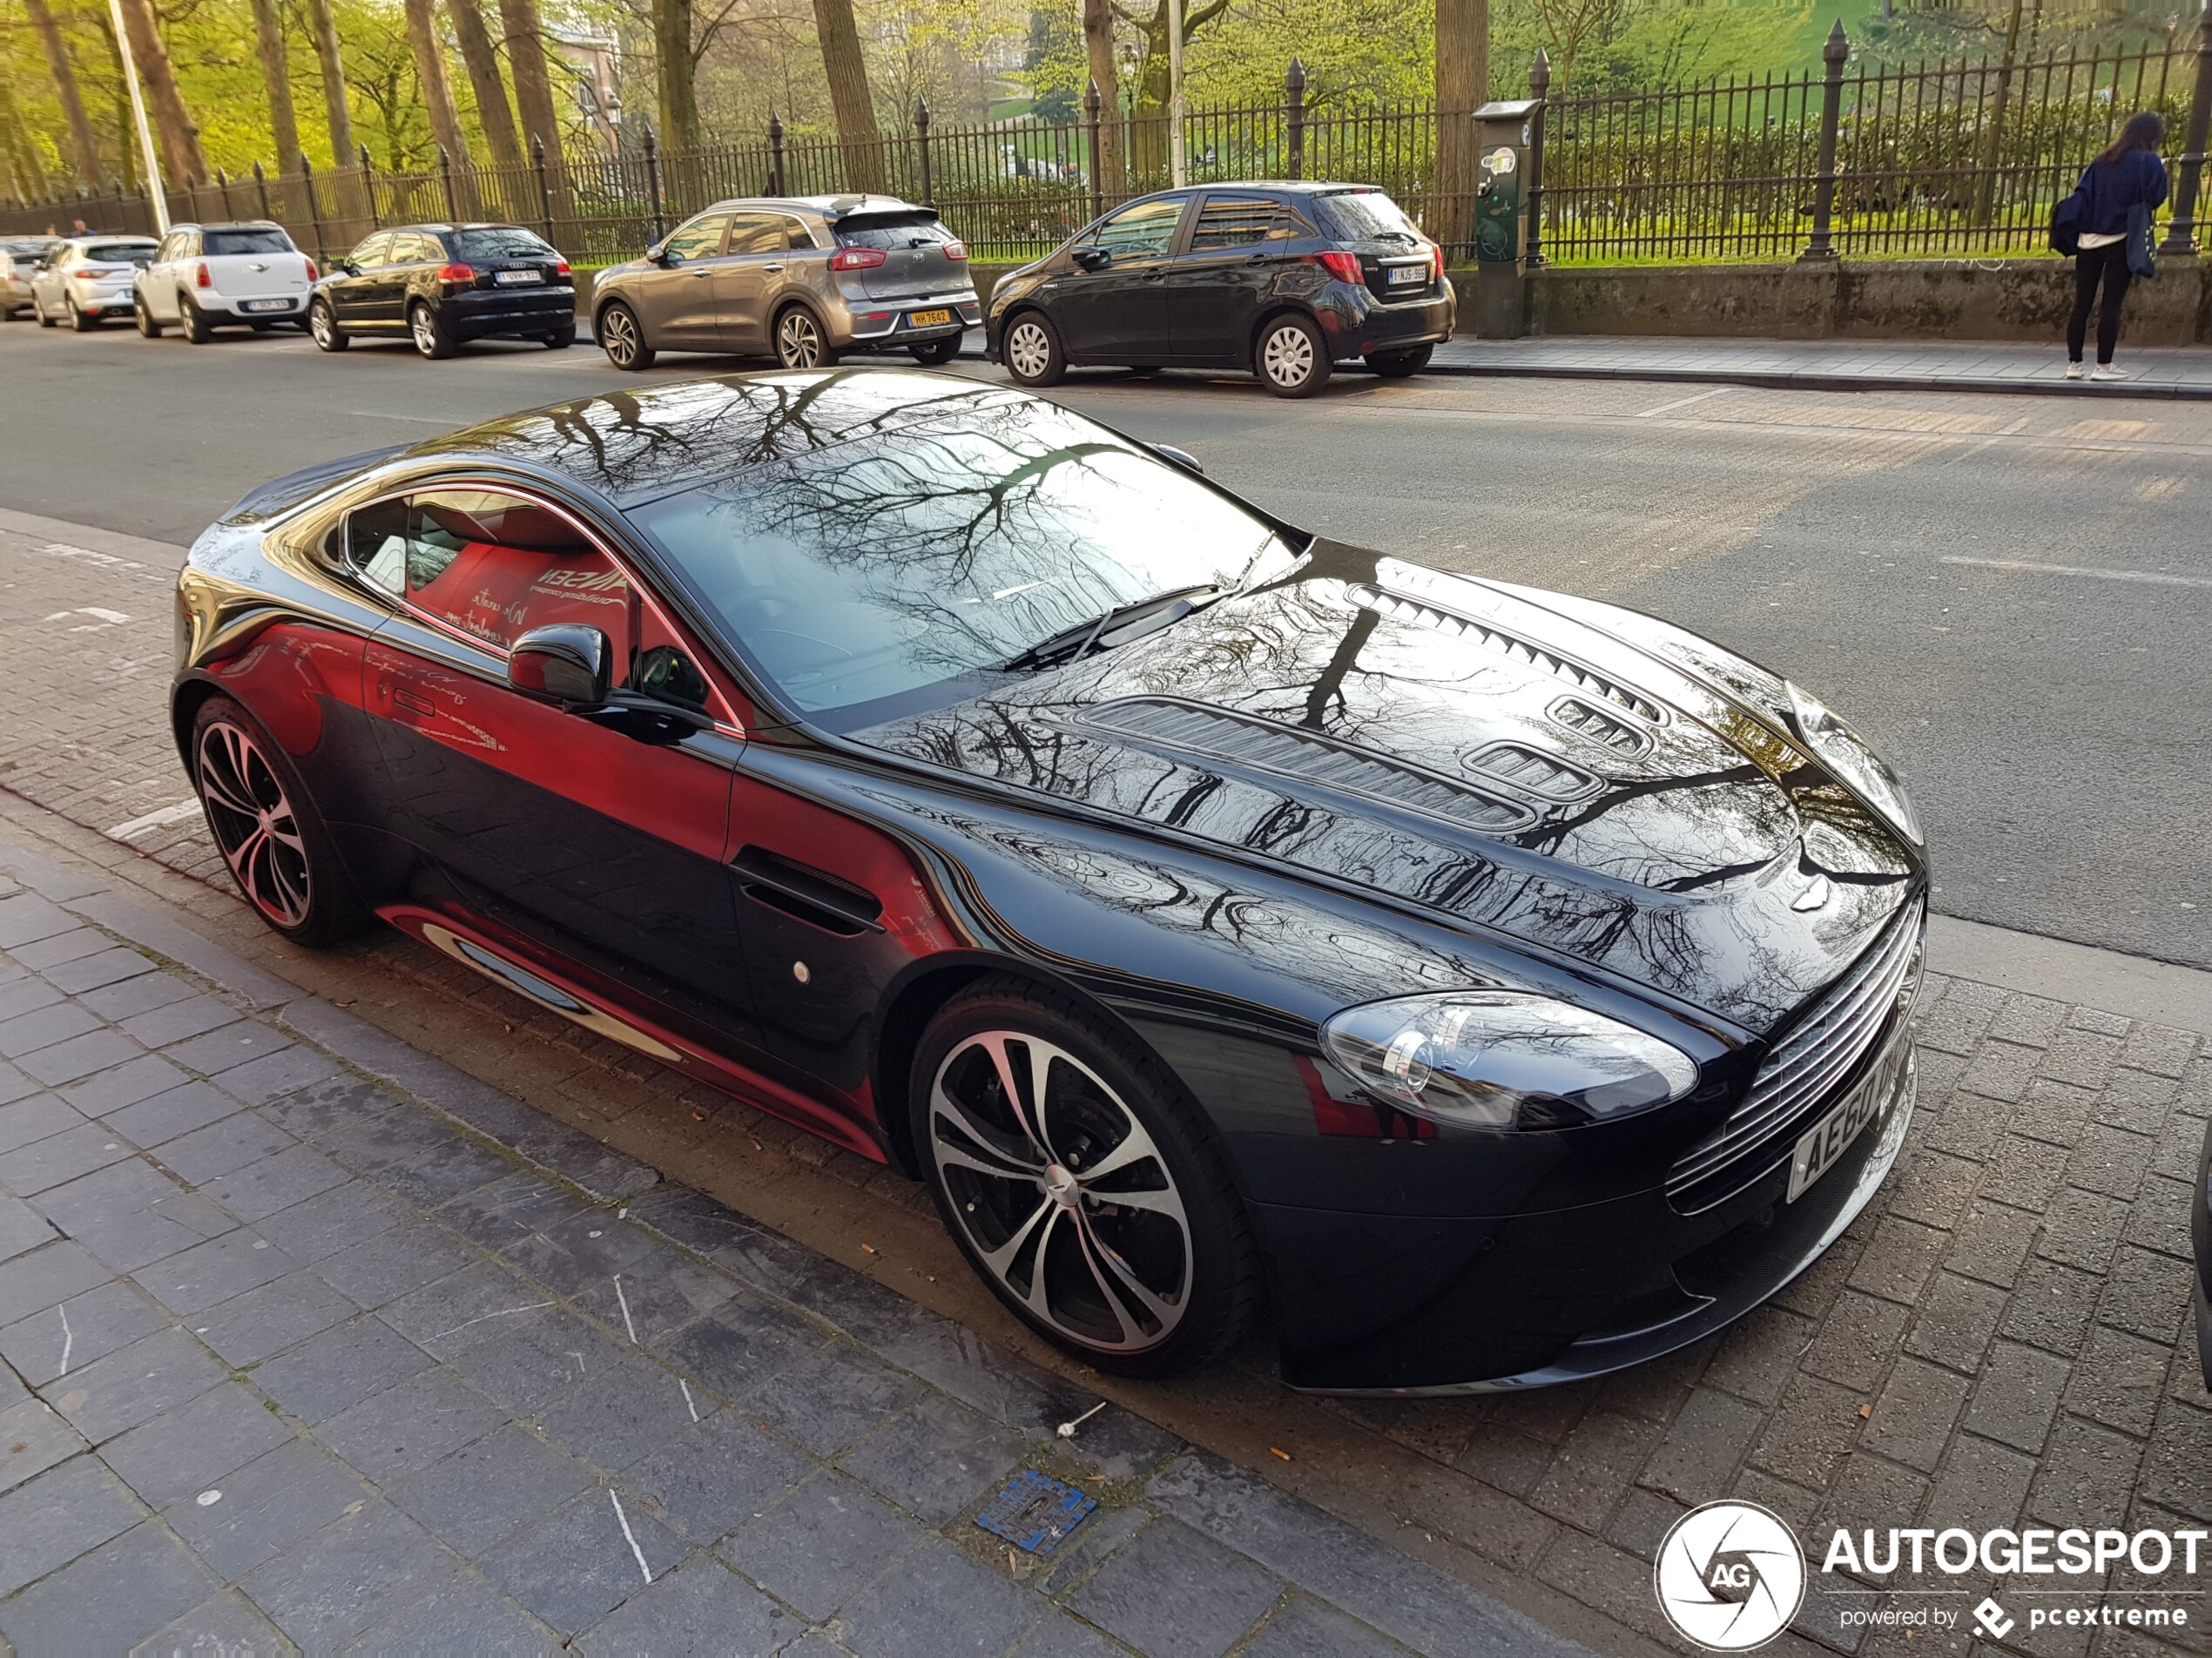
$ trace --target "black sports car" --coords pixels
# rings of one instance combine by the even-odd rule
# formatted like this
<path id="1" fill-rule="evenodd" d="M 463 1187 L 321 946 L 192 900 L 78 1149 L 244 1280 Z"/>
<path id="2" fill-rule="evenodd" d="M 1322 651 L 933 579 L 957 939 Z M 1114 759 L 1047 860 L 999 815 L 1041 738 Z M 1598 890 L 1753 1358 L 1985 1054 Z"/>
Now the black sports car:
<path id="1" fill-rule="evenodd" d="M 1689 1344 L 1763 1301 L 1811 1263 L 1864 1206 L 1898 1153 L 1914 1096 L 1908 1016 L 1919 972 L 1926 878 L 1919 828 L 1892 774 L 1831 713 L 1784 679 L 1660 621 L 1578 598 L 1436 571 L 1310 535 L 1204 481 L 1195 466 L 1021 391 L 910 369 L 745 374 L 593 397 L 294 475 L 250 495 L 199 539 L 180 578 L 175 738 L 239 886 L 272 927 L 314 945 L 379 916 L 533 1001 L 928 1183 L 959 1245 L 1016 1317 L 1102 1368 L 1160 1376 L 1214 1356 L 1266 1306 L 1294 1385 L 1385 1392 L 1514 1387 L 1604 1372 Z"/>

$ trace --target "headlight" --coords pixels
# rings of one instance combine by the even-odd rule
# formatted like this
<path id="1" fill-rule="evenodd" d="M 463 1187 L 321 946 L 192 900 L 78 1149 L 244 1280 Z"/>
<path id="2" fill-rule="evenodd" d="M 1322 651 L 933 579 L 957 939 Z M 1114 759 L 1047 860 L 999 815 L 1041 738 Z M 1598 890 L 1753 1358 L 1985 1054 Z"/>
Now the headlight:
<path id="1" fill-rule="evenodd" d="M 1699 1080 L 1696 1065 L 1676 1048 L 1618 1021 L 1533 993 L 1472 989 L 1389 1000 L 1345 1009 L 1324 1024 L 1321 1039 L 1327 1053 L 1368 1091 L 1409 1111 L 1449 1123 L 1538 1129 L 1606 1122 L 1669 1103 L 1689 1093 Z"/>
<path id="2" fill-rule="evenodd" d="M 1915 846 L 1925 845 L 1921 826 L 1905 789 L 1890 767 L 1831 711 L 1793 683 L 1787 687 L 1794 708 L 1800 738 L 1836 775 Z"/>

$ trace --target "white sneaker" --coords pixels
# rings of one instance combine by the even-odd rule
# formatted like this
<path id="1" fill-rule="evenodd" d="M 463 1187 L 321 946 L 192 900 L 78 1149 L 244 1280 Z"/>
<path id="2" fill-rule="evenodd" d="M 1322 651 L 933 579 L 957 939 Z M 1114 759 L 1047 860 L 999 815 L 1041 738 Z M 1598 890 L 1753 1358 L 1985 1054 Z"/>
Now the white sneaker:
<path id="1" fill-rule="evenodd" d="M 2122 381 L 2129 378 L 2128 372 L 2112 365 L 2100 363 L 2091 373 L 2089 379 L 2101 381 Z"/>
<path id="2" fill-rule="evenodd" d="M 2071 381 L 2078 381 L 2084 377 L 2084 366 L 2080 361 L 2069 361 L 2065 371 L 2065 378 Z"/>

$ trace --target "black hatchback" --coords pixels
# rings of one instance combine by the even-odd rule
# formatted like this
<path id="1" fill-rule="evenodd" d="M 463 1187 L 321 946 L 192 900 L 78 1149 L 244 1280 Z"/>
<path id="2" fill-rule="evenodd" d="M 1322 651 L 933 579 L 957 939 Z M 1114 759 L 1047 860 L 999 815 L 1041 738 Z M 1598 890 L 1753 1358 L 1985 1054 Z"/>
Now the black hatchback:
<path id="1" fill-rule="evenodd" d="M 323 351 L 344 351 L 353 337 L 408 337 L 423 357 L 448 358 L 467 340 L 489 337 L 525 338 L 558 349 L 573 344 L 577 333 L 573 280 L 570 263 L 536 234 L 523 227 L 495 224 L 426 224 L 380 230 L 363 240 L 315 286 L 308 312 L 310 333 Z"/>
<path id="2" fill-rule="evenodd" d="M 1051 386 L 1073 365 L 1248 368 L 1278 396 L 1309 397 L 1325 386 L 1334 362 L 1361 358 L 1376 374 L 1399 378 L 1418 372 L 1454 327 L 1457 300 L 1444 273 L 1442 254 L 1386 192 L 1373 186 L 1320 182 L 1264 182 L 1186 188 L 1148 195 L 1116 208 L 1046 257 L 1009 273 L 994 288 L 987 316 L 988 352 L 1022 386 Z"/>

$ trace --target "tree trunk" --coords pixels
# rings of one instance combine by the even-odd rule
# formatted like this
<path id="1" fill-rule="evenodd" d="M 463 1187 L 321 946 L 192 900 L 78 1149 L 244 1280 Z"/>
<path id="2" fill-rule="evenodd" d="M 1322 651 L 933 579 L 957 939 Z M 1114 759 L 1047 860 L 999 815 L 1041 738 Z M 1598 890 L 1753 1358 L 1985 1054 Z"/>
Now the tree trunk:
<path id="1" fill-rule="evenodd" d="M 651 10 L 655 52 L 658 68 L 658 143 L 665 150 L 685 154 L 699 147 L 701 134 L 695 87 L 696 66 L 692 46 L 692 0 L 653 0 Z"/>
<path id="2" fill-rule="evenodd" d="M 874 116 L 852 0 L 813 0 L 817 30 L 844 160 L 847 189 L 864 193 L 879 192 L 884 188 L 880 138 Z"/>
<path id="3" fill-rule="evenodd" d="M 275 0 L 253 0 L 259 56 L 269 99 L 275 156 L 280 172 L 299 152 L 298 127 L 289 76 L 288 53 Z"/>
<path id="4" fill-rule="evenodd" d="M 469 158 L 452 92 L 442 39 L 439 35 L 432 0 L 405 0 L 404 14 L 408 37 L 435 142 L 456 165 Z"/>
<path id="5" fill-rule="evenodd" d="M 47 0 L 27 0 L 31 20 L 39 36 L 67 122 L 73 160 L 81 182 L 95 190 L 104 187 L 105 180 L 94 138 L 66 45 Z M 127 130 L 123 138 L 126 145 L 130 140 Z"/>
<path id="6" fill-rule="evenodd" d="M 307 0 L 325 100 L 327 131 L 333 152 L 333 166 L 343 167 L 352 164 L 357 152 L 332 0 Z M 298 155 L 280 158 L 280 172 L 296 171 L 300 158 Z"/>
<path id="7" fill-rule="evenodd" d="M 126 193 L 136 193 L 139 187 L 137 168 L 139 164 L 139 145 L 121 50 L 108 10 L 104 6 L 91 15 L 107 54 L 111 80 L 111 97 L 119 145 L 121 185 Z"/>
<path id="8" fill-rule="evenodd" d="M 446 0 L 464 64 L 473 90 L 480 120 L 495 165 L 508 172 L 509 194 L 519 192 L 523 157 L 494 45 L 478 0 Z"/>
<path id="9" fill-rule="evenodd" d="M 549 166 L 558 167 L 563 157 L 562 134 L 555 105 L 548 65 L 548 41 L 536 0 L 499 0 L 507 49 L 524 139 L 543 145 Z"/>
<path id="10" fill-rule="evenodd" d="M 212 173 L 200 142 L 199 131 L 186 106 L 151 0 L 121 0 L 130 47 L 150 105 L 165 159 L 173 183 L 199 182 Z"/>
<path id="11" fill-rule="evenodd" d="M 1462 246 L 1471 239 L 1477 178 L 1478 146 L 1471 113 L 1487 100 L 1488 0 L 1437 0 L 1435 93 L 1438 126 L 1435 196 L 1428 227 L 1434 239 L 1449 249 Z"/>
<path id="12" fill-rule="evenodd" d="M 1082 18 L 1090 77 L 1097 89 L 1101 104 L 1097 155 L 1093 160 L 1101 200 L 1110 206 L 1126 192 L 1125 160 L 1117 71 L 1113 42 L 1113 0 L 1082 0 Z"/>
<path id="13" fill-rule="evenodd" d="M 30 138 L 15 100 L 12 84 L 0 78 L 0 139 L 4 139 L 9 164 L 11 192 L 18 199 L 27 201 L 44 194 L 48 185 L 36 150 Z"/>

